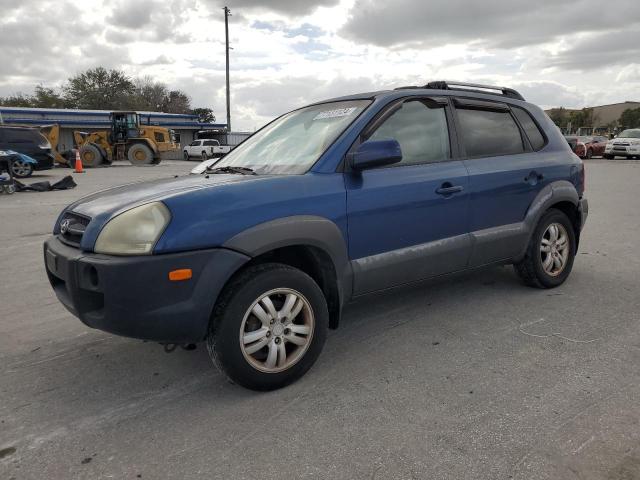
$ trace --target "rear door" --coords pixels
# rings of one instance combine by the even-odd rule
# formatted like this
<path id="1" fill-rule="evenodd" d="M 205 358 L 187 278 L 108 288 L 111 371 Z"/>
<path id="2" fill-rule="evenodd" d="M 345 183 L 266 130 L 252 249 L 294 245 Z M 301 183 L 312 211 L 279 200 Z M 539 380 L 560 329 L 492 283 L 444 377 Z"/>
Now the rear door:
<path id="1" fill-rule="evenodd" d="M 456 158 L 455 145 L 450 139 L 452 123 L 446 100 L 414 97 L 398 102 L 391 106 L 364 131 L 360 141 L 390 139 L 398 140 L 403 156 L 402 162 L 388 167 L 345 173 L 349 240 L 349 251 L 354 273 L 354 291 L 356 295 L 386 288 L 462 269 L 466 266 L 470 247 L 468 231 L 468 176 L 463 162 Z"/>
<path id="2" fill-rule="evenodd" d="M 465 157 L 464 162 L 469 172 L 470 230 L 474 245 L 468 266 L 473 267 L 512 258 L 520 251 L 526 238 L 523 222 L 530 205 L 544 186 L 561 174 L 553 160 L 553 155 L 541 152 L 547 141 L 533 119 L 524 109 L 497 102 L 482 101 L 471 99 L 458 98 L 454 100 L 461 152 Z"/>

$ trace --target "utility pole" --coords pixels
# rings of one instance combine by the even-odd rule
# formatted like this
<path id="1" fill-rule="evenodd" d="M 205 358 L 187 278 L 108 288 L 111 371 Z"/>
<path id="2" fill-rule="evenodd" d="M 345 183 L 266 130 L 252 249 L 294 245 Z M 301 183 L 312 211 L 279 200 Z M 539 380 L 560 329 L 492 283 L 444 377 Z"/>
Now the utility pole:
<path id="1" fill-rule="evenodd" d="M 226 6 L 224 7 L 225 21 L 226 50 L 226 96 L 227 118 L 227 132 L 231 132 L 231 122 L 230 99 L 230 91 L 229 68 L 229 36 L 228 19 L 231 14 L 231 10 Z"/>

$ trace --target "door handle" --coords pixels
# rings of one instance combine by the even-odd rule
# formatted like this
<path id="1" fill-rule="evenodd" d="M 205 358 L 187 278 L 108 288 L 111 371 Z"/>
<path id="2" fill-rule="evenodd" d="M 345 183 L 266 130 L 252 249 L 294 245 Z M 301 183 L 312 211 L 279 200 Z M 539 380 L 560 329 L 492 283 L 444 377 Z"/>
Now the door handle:
<path id="1" fill-rule="evenodd" d="M 437 194 L 445 196 L 449 196 L 463 191 L 463 187 L 459 185 L 455 186 L 448 182 L 445 182 L 435 191 Z"/>
<path id="2" fill-rule="evenodd" d="M 528 183 L 540 181 L 544 179 L 544 175 L 539 173 L 535 171 L 531 171 L 524 179 L 524 181 Z"/>

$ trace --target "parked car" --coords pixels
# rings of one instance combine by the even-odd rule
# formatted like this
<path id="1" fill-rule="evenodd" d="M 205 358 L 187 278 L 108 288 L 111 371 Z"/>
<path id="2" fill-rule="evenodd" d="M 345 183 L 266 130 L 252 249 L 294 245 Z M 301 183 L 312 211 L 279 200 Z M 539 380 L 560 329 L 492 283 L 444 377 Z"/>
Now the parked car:
<path id="1" fill-rule="evenodd" d="M 629 159 L 632 158 L 640 158 L 640 129 L 628 129 L 623 131 L 616 137 L 607 143 L 605 151 L 604 158 L 608 159 L 612 159 L 617 156 L 621 156 Z"/>
<path id="2" fill-rule="evenodd" d="M 604 155 L 606 145 L 608 141 L 607 137 L 601 136 L 565 136 L 566 139 L 576 155 L 583 159 L 590 159 L 594 156 L 600 156 Z"/>
<path id="3" fill-rule="evenodd" d="M 275 119 L 201 174 L 128 185 L 91 195 L 64 208 L 43 248 L 49 281 L 62 304 L 88 326 L 126 336 L 179 345 L 205 341 L 212 359 L 231 380 L 251 389 L 266 390 L 282 387 L 302 376 L 320 355 L 329 328 L 338 328 L 343 305 L 356 298 L 446 274 L 492 265 L 512 264 L 525 285 L 549 289 L 564 283 L 571 271 L 589 206 L 584 193 L 584 168 L 550 118 L 512 89 L 440 82 L 423 86 L 347 96 L 306 106 Z"/>
<path id="4" fill-rule="evenodd" d="M 218 158 L 224 156 L 231 150 L 231 146 L 221 146 L 217 140 L 209 139 L 205 139 L 203 140 L 196 140 L 183 148 L 183 156 L 185 160 L 189 160 L 192 157 L 197 157 L 206 160 L 210 158 Z"/>
<path id="5" fill-rule="evenodd" d="M 36 164 L 26 161 L 22 156 L 16 156 L 12 164 L 12 172 L 15 177 L 20 178 L 25 178 L 31 176 L 34 170 L 44 170 L 53 168 L 54 157 L 51 151 L 51 146 L 46 138 L 40 132 L 37 128 L 0 125 L 0 150 L 12 150 L 25 155 L 35 160 Z"/>

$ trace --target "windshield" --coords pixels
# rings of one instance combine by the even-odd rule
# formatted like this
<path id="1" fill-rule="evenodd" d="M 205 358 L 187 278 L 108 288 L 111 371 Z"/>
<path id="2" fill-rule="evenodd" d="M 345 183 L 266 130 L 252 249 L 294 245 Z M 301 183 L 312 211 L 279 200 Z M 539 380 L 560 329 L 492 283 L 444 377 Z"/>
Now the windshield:
<path id="1" fill-rule="evenodd" d="M 617 136 L 619 137 L 617 138 L 640 138 L 640 129 L 631 129 L 629 130 L 625 130 Z"/>
<path id="2" fill-rule="evenodd" d="M 215 164 L 212 168 L 227 167 L 240 167 L 249 168 L 260 174 L 301 174 L 306 172 L 335 140 L 371 102 L 367 100 L 335 102 L 312 106 L 291 112 L 279 118 L 246 140 Z"/>

